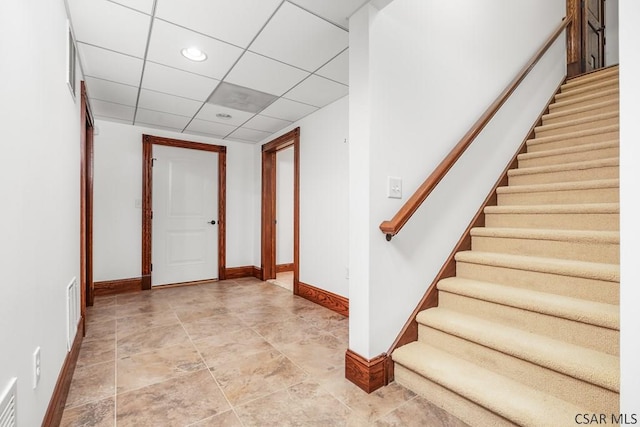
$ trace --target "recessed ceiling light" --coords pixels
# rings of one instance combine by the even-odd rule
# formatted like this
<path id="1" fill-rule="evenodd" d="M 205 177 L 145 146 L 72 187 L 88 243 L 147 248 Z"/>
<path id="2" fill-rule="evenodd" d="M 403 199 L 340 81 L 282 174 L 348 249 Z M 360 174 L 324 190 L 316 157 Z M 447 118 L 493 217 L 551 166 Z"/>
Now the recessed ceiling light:
<path id="1" fill-rule="evenodd" d="M 190 60 L 199 62 L 203 61 L 207 59 L 207 56 L 203 51 L 196 47 L 190 47 L 188 48 L 184 48 L 181 52 L 183 56 Z"/>
<path id="2" fill-rule="evenodd" d="M 217 118 L 226 119 L 231 119 L 232 117 L 231 115 L 224 113 L 217 113 L 216 116 Z"/>

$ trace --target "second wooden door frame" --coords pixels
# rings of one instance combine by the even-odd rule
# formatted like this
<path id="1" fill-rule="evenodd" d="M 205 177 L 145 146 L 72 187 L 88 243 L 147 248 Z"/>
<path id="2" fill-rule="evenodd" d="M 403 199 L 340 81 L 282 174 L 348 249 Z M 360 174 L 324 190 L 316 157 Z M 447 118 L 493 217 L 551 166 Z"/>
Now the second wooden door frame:
<path id="1" fill-rule="evenodd" d="M 566 16 L 574 18 L 572 22 L 568 27 L 566 32 L 567 36 L 567 77 L 572 77 L 586 72 L 586 47 L 585 24 L 584 11 L 585 6 L 581 0 L 566 0 Z M 603 10 L 603 21 L 606 26 L 606 17 Z"/>
<path id="2" fill-rule="evenodd" d="M 81 234 L 80 249 L 80 281 L 81 317 L 84 322 L 86 306 L 92 306 L 94 298 L 93 271 L 93 169 L 94 165 L 93 142 L 94 119 L 89 105 L 85 82 L 80 81 L 80 97 L 81 157 L 81 171 L 80 218 Z"/>
<path id="3" fill-rule="evenodd" d="M 142 169 L 143 173 L 142 192 L 142 262 L 141 285 L 143 290 L 151 290 L 152 237 L 152 176 L 153 144 L 179 148 L 183 148 L 218 153 L 218 276 L 219 280 L 225 280 L 226 260 L 226 147 L 222 146 L 161 137 L 143 134 L 142 138 L 143 148 L 143 160 Z"/>
<path id="4" fill-rule="evenodd" d="M 293 270 L 294 274 L 293 293 L 298 295 L 299 275 L 299 187 L 300 165 L 299 159 L 300 151 L 300 128 L 298 127 L 262 146 L 262 190 L 261 229 L 261 280 L 275 279 L 276 275 L 276 254 L 275 247 L 276 237 L 275 233 L 276 209 L 276 152 L 292 147 L 294 151 L 294 207 L 293 217 L 294 251 Z"/>

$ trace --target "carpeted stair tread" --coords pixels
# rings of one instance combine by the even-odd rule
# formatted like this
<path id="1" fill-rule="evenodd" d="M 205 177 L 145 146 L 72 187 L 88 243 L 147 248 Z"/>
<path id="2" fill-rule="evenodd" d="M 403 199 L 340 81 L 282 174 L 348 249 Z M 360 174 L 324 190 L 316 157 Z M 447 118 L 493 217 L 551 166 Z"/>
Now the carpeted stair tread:
<path id="1" fill-rule="evenodd" d="M 556 95 L 555 100 L 561 100 L 565 99 L 569 96 L 587 93 L 596 93 L 600 90 L 605 89 L 609 89 L 612 87 L 617 87 L 619 84 L 619 79 L 616 77 L 606 79 L 602 79 L 577 86 L 561 89 L 560 93 Z"/>
<path id="2" fill-rule="evenodd" d="M 619 179 L 601 179 L 603 180 L 580 181 L 553 183 L 505 186 L 497 188 L 497 194 L 523 193 L 543 192 L 558 191 L 565 191 L 589 189 L 614 188 L 619 188 Z"/>
<path id="3" fill-rule="evenodd" d="M 619 125 L 608 125 L 599 128 L 568 132 L 562 134 L 539 137 L 527 141 L 527 146 L 532 146 L 569 139 L 575 139 L 594 135 L 609 134 L 607 133 L 619 132 Z"/>
<path id="4" fill-rule="evenodd" d="M 578 106 L 577 107 L 564 109 L 550 113 L 544 114 L 542 117 L 542 125 L 553 124 L 583 117 L 591 116 L 595 114 L 613 112 L 619 113 L 619 102 L 615 99 L 598 102 L 595 102 L 588 105 Z"/>
<path id="5" fill-rule="evenodd" d="M 619 70 L 618 66 L 614 66 L 606 69 L 600 70 L 596 72 L 570 78 L 561 86 L 561 90 L 568 90 L 582 85 L 589 84 L 594 82 L 608 79 L 613 78 L 618 78 L 619 74 Z"/>
<path id="6" fill-rule="evenodd" d="M 595 93 L 591 93 L 560 101 L 555 102 L 549 105 L 549 111 L 552 112 L 558 109 L 578 104 L 582 104 L 589 101 L 597 101 L 601 98 L 609 96 L 618 96 L 619 92 L 619 88 L 611 88 L 613 89 L 602 90 Z"/>
<path id="7" fill-rule="evenodd" d="M 567 230 L 545 229 L 507 228 L 491 228 L 477 227 L 471 229 L 471 236 L 513 238 L 535 240 L 563 241 L 570 242 L 592 243 L 619 244 L 619 232 L 615 231 Z"/>
<path id="8" fill-rule="evenodd" d="M 543 214 L 547 213 L 560 214 L 619 214 L 619 203 L 593 203 L 591 204 L 564 204 L 542 205 L 515 205 L 493 206 L 487 206 L 484 210 L 485 213 L 500 214 L 500 213 L 521 214 Z"/>
<path id="9" fill-rule="evenodd" d="M 619 147 L 619 139 L 614 140 L 577 145 L 572 147 L 568 147 L 552 149 L 541 151 L 521 154 L 517 156 L 519 161 L 525 160 L 536 159 L 567 154 L 572 154 L 597 150 Z"/>
<path id="10" fill-rule="evenodd" d="M 598 122 L 610 119 L 614 119 L 619 117 L 619 111 L 610 111 L 612 112 L 600 113 L 596 113 L 592 115 L 584 117 L 562 121 L 556 123 L 543 125 L 535 127 L 534 129 L 536 133 L 559 129 L 571 126 L 583 125 L 588 124 L 596 124 Z"/>
<path id="11" fill-rule="evenodd" d="M 507 326 L 454 311 L 437 307 L 420 312 L 415 319 L 418 323 L 467 340 L 529 362 L 607 389 L 619 393 L 619 362 L 617 357 L 601 352 L 582 347 L 551 338 Z"/>
<path id="12" fill-rule="evenodd" d="M 444 351 L 420 342 L 414 342 L 395 350 L 392 357 L 395 362 L 428 379 L 454 392 L 468 400 L 474 402 L 520 426 L 557 426 L 560 420 L 572 421 L 574 417 L 567 414 L 587 413 L 585 409 L 532 388 L 506 377 L 454 356 Z"/>
<path id="13" fill-rule="evenodd" d="M 528 167 L 509 170 L 508 177 L 535 174 L 540 174 L 552 172 L 583 170 L 606 167 L 614 167 L 619 166 L 619 158 L 607 158 L 601 159 L 584 161 L 551 165 Z"/>
<path id="14" fill-rule="evenodd" d="M 620 267 L 616 264 L 612 264 L 570 260 L 529 256 L 476 251 L 462 251 L 455 254 L 456 261 L 522 270 L 576 277 L 613 282 L 620 282 Z"/>
<path id="15" fill-rule="evenodd" d="M 610 329 L 619 330 L 619 306 L 557 295 L 469 279 L 451 277 L 438 282 L 438 290 L 529 311 Z"/>

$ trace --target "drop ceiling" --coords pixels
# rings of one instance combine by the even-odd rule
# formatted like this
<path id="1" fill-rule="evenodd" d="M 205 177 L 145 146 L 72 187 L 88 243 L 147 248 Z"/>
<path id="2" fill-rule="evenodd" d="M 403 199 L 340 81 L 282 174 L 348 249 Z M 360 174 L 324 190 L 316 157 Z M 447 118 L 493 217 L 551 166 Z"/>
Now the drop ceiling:
<path id="1" fill-rule="evenodd" d="M 257 143 L 305 116 L 348 94 L 348 17 L 369 0 L 66 0 L 94 118 L 248 143 Z M 197 63 L 184 57 L 180 51 L 194 45 L 206 53 L 207 60 Z"/>

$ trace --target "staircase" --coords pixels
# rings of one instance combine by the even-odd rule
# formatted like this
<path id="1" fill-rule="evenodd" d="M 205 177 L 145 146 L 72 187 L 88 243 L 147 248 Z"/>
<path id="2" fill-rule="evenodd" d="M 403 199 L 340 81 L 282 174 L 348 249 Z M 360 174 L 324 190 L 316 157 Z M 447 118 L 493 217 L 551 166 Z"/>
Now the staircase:
<path id="1" fill-rule="evenodd" d="M 518 168 L 508 171 L 508 186 L 497 189 L 498 204 L 485 209 L 485 227 L 471 229 L 471 250 L 456 253 L 456 276 L 438 282 L 438 306 L 418 313 L 419 340 L 394 350 L 392 355 L 397 382 L 415 391 L 472 426 L 576 426 L 575 416 L 579 414 L 619 414 L 619 188 L 618 67 L 613 67 L 569 80 L 560 89 L 532 140 L 527 141 L 527 152 L 518 156 Z"/>

